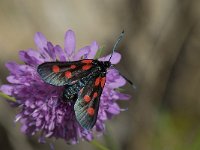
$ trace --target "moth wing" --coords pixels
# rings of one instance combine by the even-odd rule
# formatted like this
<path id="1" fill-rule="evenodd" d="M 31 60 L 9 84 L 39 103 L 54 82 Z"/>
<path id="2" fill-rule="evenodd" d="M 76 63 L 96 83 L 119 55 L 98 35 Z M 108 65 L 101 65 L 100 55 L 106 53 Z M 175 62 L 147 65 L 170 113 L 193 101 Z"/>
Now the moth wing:
<path id="1" fill-rule="evenodd" d="M 95 70 L 96 68 L 93 62 L 98 60 L 87 59 L 83 59 L 83 60 L 67 62 L 46 62 L 38 66 L 37 71 L 42 79 L 43 80 L 47 83 L 52 85 L 59 86 L 67 85 L 71 85 L 75 83 L 82 78 L 90 74 L 90 72 L 96 71 Z"/>
<path id="2" fill-rule="evenodd" d="M 106 79 L 106 73 L 101 73 L 96 75 L 96 77 L 91 79 L 88 83 L 79 93 L 78 98 L 74 106 L 74 107 L 76 118 L 80 125 L 84 128 L 89 130 L 90 129 L 95 125 L 97 119 L 100 101 L 100 99 Z"/>

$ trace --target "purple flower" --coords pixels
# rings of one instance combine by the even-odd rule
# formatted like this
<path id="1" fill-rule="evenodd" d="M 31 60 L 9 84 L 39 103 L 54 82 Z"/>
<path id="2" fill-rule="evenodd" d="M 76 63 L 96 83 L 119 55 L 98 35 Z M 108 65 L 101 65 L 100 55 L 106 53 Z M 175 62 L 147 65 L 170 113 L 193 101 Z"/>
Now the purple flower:
<path id="1" fill-rule="evenodd" d="M 94 132 L 101 133 L 105 130 L 105 121 L 115 115 L 119 114 L 121 110 L 115 100 L 125 100 L 129 99 L 129 95 L 117 92 L 115 89 L 125 85 L 126 81 L 120 76 L 117 70 L 113 69 L 109 69 L 106 77 L 107 79 L 101 98 L 100 106 L 97 120 L 93 129 L 89 131 L 82 128 L 76 120 L 73 106 L 68 103 L 62 103 L 59 99 L 63 91 L 63 87 L 52 86 L 43 82 L 37 72 L 37 66 L 42 63 L 46 62 L 59 60 L 62 61 L 69 61 L 78 60 L 84 58 L 94 58 L 99 48 L 98 44 L 94 42 L 87 46 L 86 46 L 75 52 L 76 41 L 74 32 L 72 30 L 68 30 L 65 35 L 64 48 L 63 50 L 59 45 L 54 45 L 47 40 L 42 33 L 36 33 L 35 38 L 35 43 L 38 49 L 38 50 L 29 49 L 24 51 L 20 51 L 19 54 L 20 59 L 26 64 L 24 65 L 20 65 L 14 62 L 8 62 L 6 65 L 11 74 L 6 78 L 10 84 L 1 86 L 0 90 L 6 94 L 16 98 L 17 103 L 13 106 L 20 107 L 20 112 L 16 116 L 16 121 L 21 122 L 21 131 L 26 134 L 31 135 L 38 133 L 40 134 L 40 142 L 44 142 L 44 139 L 49 137 L 62 138 L 73 144 L 77 143 L 80 137 L 88 141 L 92 140 Z M 121 57 L 120 53 L 114 53 L 110 63 L 116 64 L 120 61 Z M 98 60 L 108 60 L 109 56 L 104 57 Z"/>

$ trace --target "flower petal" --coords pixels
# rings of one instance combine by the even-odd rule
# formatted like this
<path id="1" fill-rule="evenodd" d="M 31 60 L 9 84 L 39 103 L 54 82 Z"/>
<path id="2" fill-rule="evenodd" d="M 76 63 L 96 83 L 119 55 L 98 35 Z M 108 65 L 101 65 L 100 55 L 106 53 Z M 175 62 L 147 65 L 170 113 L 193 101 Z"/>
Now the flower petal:
<path id="1" fill-rule="evenodd" d="M 70 56 L 74 53 L 76 45 L 75 33 L 71 30 L 68 30 L 65 35 L 64 48 L 65 52 L 66 50 L 67 56 Z"/>
<path id="2" fill-rule="evenodd" d="M 112 103 L 114 104 L 110 104 L 108 110 L 107 108 L 107 112 L 109 112 L 111 114 L 116 115 L 120 113 L 120 107 L 116 104 L 118 103 Z"/>
<path id="3" fill-rule="evenodd" d="M 0 91 L 1 91 L 6 94 L 11 96 L 13 91 L 13 86 L 9 85 L 3 85 L 0 87 Z"/>
<path id="4" fill-rule="evenodd" d="M 87 57 L 90 51 L 90 47 L 88 46 L 86 46 L 82 48 L 74 55 L 74 60 L 77 60 L 89 58 Z M 82 57 L 83 57 L 83 58 L 82 59 Z"/>
<path id="5" fill-rule="evenodd" d="M 15 76 L 11 75 L 12 76 L 9 76 L 6 78 L 9 83 L 18 84 L 20 84 L 20 80 Z"/>
<path id="6" fill-rule="evenodd" d="M 112 65 L 113 64 L 117 64 L 121 59 L 121 54 L 116 52 L 114 52 L 112 57 L 110 61 Z M 108 55 L 99 59 L 101 61 L 108 61 L 110 58 L 111 54 Z"/>
<path id="7" fill-rule="evenodd" d="M 53 61 L 57 60 L 56 59 L 56 56 L 54 47 L 52 43 L 51 42 L 47 42 L 47 48 L 45 48 L 45 52 L 46 51 Z"/>
<path id="8" fill-rule="evenodd" d="M 60 61 L 66 61 L 66 56 L 62 48 L 58 45 L 56 45 L 55 48 L 55 52 L 57 57 L 59 57 Z"/>
<path id="9" fill-rule="evenodd" d="M 120 76 L 118 71 L 115 69 L 109 69 L 109 70 L 106 76 L 107 77 L 107 81 L 106 79 L 107 85 L 108 87 L 113 89 L 118 88 L 125 85 L 126 84 L 126 80 L 121 76 Z"/>
<path id="10" fill-rule="evenodd" d="M 132 97 L 130 95 L 122 93 L 116 92 L 116 95 L 119 97 L 116 99 L 123 100 L 128 100 Z"/>
<path id="11" fill-rule="evenodd" d="M 85 129 L 82 133 L 84 138 L 88 141 L 90 141 L 94 138 L 91 132 L 90 132 L 86 130 Z"/>
<path id="12" fill-rule="evenodd" d="M 28 126 L 24 124 L 24 125 L 21 126 L 21 131 L 22 133 L 26 133 L 26 132 L 28 128 Z"/>
<path id="13" fill-rule="evenodd" d="M 104 121 L 108 119 L 106 115 L 105 111 L 102 110 L 98 112 L 100 112 L 100 115 L 98 116 L 100 120 L 104 120 Z M 100 109 L 101 109 L 101 108 L 100 107 Z"/>
<path id="14" fill-rule="evenodd" d="M 96 41 L 95 41 L 91 43 L 90 47 L 90 51 L 87 57 L 89 59 L 93 59 L 95 56 L 99 48 L 99 47 Z"/>
<path id="15" fill-rule="evenodd" d="M 17 63 L 13 62 L 9 62 L 5 64 L 5 65 L 12 75 L 13 74 L 18 74 L 20 72 L 19 69 L 19 65 Z"/>
<path id="16" fill-rule="evenodd" d="M 96 131 L 99 132 L 103 132 L 105 129 L 105 125 L 101 120 L 97 120 L 96 125 Z M 108 119 L 107 116 L 106 118 Z"/>
<path id="17" fill-rule="evenodd" d="M 126 81 L 123 77 L 119 76 L 119 77 L 114 79 L 112 83 L 111 81 L 108 85 L 108 87 L 112 88 L 113 89 L 121 87 L 125 85 L 126 83 Z"/>
<path id="18" fill-rule="evenodd" d="M 50 60 L 48 59 L 42 58 L 42 57 L 39 52 L 29 49 L 30 50 L 24 51 L 20 51 L 19 54 L 20 59 L 27 64 L 31 66 L 34 66 L 39 64 L 43 62 L 45 61 L 43 60 Z"/>
<path id="19" fill-rule="evenodd" d="M 37 32 L 34 37 L 34 39 L 35 43 L 39 50 L 42 50 L 47 47 L 47 41 L 45 37 L 42 33 L 38 32 Z"/>

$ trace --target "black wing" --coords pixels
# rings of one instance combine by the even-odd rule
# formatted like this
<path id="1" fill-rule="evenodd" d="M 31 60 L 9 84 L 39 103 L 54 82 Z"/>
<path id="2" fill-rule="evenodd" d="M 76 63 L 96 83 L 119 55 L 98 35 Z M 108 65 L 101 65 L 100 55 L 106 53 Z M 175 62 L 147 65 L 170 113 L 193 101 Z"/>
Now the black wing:
<path id="1" fill-rule="evenodd" d="M 87 59 L 83 59 L 83 60 L 67 62 L 47 62 L 42 64 L 38 66 L 37 70 L 42 79 L 47 83 L 52 84 L 50 85 L 60 86 L 67 85 L 71 85 L 75 83 L 82 78 L 87 76 L 88 75 L 92 72 L 95 72 L 97 69 L 97 67 L 95 67 L 95 62 L 98 60 Z"/>
<path id="2" fill-rule="evenodd" d="M 87 83 L 87 84 L 79 93 L 78 98 L 74 106 L 74 107 L 76 118 L 79 123 L 82 127 L 86 129 L 90 129 L 95 125 L 97 118 L 99 107 L 100 99 L 106 80 L 106 74 L 107 73 L 103 72 L 95 75 L 97 76 L 93 78 Z"/>

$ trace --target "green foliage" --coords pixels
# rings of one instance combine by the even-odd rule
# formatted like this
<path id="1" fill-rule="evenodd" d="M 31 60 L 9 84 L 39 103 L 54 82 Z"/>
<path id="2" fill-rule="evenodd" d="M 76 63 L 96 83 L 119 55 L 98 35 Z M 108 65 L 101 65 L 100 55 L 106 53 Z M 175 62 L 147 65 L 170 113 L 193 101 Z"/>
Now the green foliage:
<path id="1" fill-rule="evenodd" d="M 0 93 L 0 97 L 2 97 L 10 101 L 15 102 L 16 102 L 16 99 L 5 94 L 1 92 Z"/>
<path id="2" fill-rule="evenodd" d="M 95 146 L 97 150 L 109 150 L 109 149 L 101 144 L 95 140 L 91 141 L 90 143 Z"/>
<path id="3" fill-rule="evenodd" d="M 195 122 L 198 124 L 194 119 L 186 116 L 181 116 L 181 114 L 178 114 L 166 112 L 161 112 L 163 113 L 160 113 L 157 120 L 154 134 L 151 141 L 152 143 L 150 144 L 154 150 L 168 149 L 173 150 L 199 150 L 200 148 L 200 127 L 196 127 L 194 126 Z"/>

